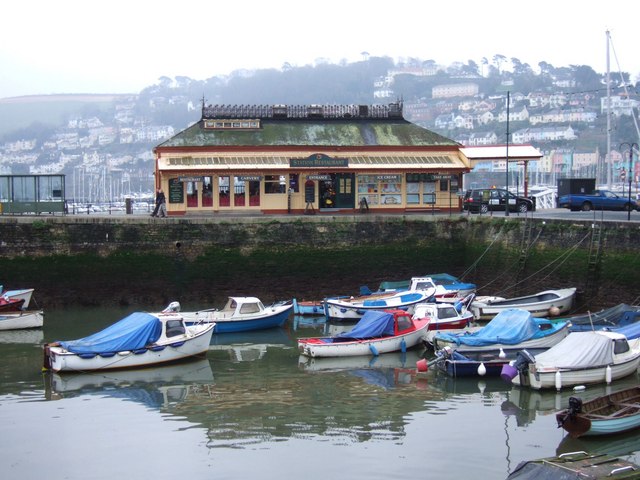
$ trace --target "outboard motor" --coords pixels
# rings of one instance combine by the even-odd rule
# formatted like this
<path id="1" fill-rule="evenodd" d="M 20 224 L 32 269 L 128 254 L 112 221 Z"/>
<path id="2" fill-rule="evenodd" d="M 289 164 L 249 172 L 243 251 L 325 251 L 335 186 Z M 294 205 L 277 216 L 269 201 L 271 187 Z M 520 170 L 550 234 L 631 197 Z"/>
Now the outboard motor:
<path id="1" fill-rule="evenodd" d="M 558 429 L 562 427 L 567 419 L 574 420 L 575 416 L 582 413 L 582 407 L 583 403 L 581 399 L 577 397 L 569 397 L 569 404 L 565 415 L 561 417 L 560 416 L 556 416 Z"/>

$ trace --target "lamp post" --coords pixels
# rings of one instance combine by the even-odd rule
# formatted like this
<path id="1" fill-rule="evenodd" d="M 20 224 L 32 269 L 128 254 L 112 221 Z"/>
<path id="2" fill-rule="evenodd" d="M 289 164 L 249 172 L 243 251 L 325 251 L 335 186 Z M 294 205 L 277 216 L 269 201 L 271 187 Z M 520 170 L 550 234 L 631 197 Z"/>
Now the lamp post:
<path id="1" fill-rule="evenodd" d="M 624 142 L 620 144 L 620 149 L 622 152 L 622 146 L 629 146 L 629 166 L 627 174 L 628 178 L 628 200 L 629 204 L 628 213 L 628 219 L 630 222 L 631 208 L 631 200 L 632 174 L 633 155 L 634 147 L 637 151 L 640 148 L 637 143 Z"/>
<path id="2" fill-rule="evenodd" d="M 505 154 L 506 172 L 506 195 L 505 216 L 509 216 L 509 168 L 509 121 L 510 95 L 510 91 L 507 91 L 507 107 L 506 130 L 506 150 Z"/>

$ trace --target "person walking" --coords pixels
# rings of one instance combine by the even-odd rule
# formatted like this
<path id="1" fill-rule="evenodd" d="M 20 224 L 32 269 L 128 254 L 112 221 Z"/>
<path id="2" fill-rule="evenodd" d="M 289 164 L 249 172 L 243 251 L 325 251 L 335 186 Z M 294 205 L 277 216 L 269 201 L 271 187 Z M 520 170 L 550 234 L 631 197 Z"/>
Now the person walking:
<path id="1" fill-rule="evenodd" d="M 155 208 L 151 216 L 154 217 L 167 217 L 166 206 L 166 200 L 165 195 L 162 188 L 158 188 L 156 195 L 155 204 Z"/>

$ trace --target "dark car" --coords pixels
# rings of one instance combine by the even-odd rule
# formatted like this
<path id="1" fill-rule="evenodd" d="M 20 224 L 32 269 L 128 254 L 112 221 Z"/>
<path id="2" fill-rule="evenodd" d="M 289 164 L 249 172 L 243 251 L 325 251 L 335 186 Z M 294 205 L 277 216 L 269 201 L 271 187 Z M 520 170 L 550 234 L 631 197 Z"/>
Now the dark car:
<path id="1" fill-rule="evenodd" d="M 489 211 L 505 211 L 508 204 L 510 211 L 524 213 L 534 210 L 534 202 L 529 198 L 515 195 L 504 189 L 490 188 L 492 189 L 471 189 L 466 191 L 463 198 L 462 207 L 463 211 L 479 213 L 486 213 Z"/>

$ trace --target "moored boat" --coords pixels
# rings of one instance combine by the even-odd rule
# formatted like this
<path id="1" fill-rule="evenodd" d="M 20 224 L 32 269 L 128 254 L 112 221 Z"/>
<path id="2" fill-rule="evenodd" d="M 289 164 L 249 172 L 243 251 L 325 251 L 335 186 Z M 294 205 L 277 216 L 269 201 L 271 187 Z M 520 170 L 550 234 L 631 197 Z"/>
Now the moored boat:
<path id="1" fill-rule="evenodd" d="M 365 312 L 372 310 L 397 309 L 403 309 L 413 314 L 416 305 L 420 303 L 425 302 L 432 298 L 435 292 L 435 288 L 430 287 L 425 289 L 412 290 L 390 293 L 383 296 L 366 296 L 351 298 L 329 298 L 324 301 L 325 305 L 326 316 L 335 319 L 359 319 L 363 316 Z"/>
<path id="2" fill-rule="evenodd" d="M 640 427 L 640 385 L 630 388 L 598 397 L 584 402 L 580 398 L 571 397 L 567 408 L 556 413 L 557 424 L 575 438 L 582 436 L 603 435 L 622 433 Z"/>
<path id="3" fill-rule="evenodd" d="M 357 356 L 366 355 L 378 355 L 384 353 L 399 351 L 404 351 L 419 344 L 423 341 L 428 324 L 427 320 L 413 320 L 410 313 L 400 310 L 372 310 L 366 312 L 357 324 L 350 330 L 331 337 L 298 338 L 298 349 L 300 354 L 311 357 Z"/>
<path id="4" fill-rule="evenodd" d="M 559 390 L 563 388 L 589 384 L 608 383 L 635 373 L 640 363 L 640 339 L 629 340 L 621 333 L 605 331 L 594 331 L 592 332 L 573 332 L 556 345 L 546 351 L 536 355 L 531 355 L 525 350 L 520 352 L 514 364 L 503 367 L 502 378 L 515 384 L 536 389 L 553 388 Z"/>
<path id="5" fill-rule="evenodd" d="M 439 350 L 447 346 L 459 352 L 479 351 L 520 350 L 528 348 L 537 349 L 547 349 L 557 344 L 569 334 L 569 323 L 565 321 L 533 317 L 529 311 L 513 308 L 501 312 L 483 327 L 471 332 L 465 331 L 459 333 L 455 331 L 439 331 L 434 335 L 433 340 L 434 349 Z"/>
<path id="6" fill-rule="evenodd" d="M 224 307 L 220 310 L 213 308 L 190 312 L 180 312 L 187 325 L 202 323 L 215 323 L 214 333 L 227 333 L 249 331 L 280 327 L 284 324 L 293 308 L 293 304 L 289 302 L 279 302 L 266 306 L 256 297 L 235 297 L 229 297 Z M 180 303 L 172 302 L 164 311 L 180 311 Z"/>
<path id="7" fill-rule="evenodd" d="M 31 311 L 7 312 L 0 313 L 0 331 L 39 328 L 43 327 L 44 314 L 42 310 L 35 310 Z"/>
<path id="8" fill-rule="evenodd" d="M 4 290 L 0 285 L 0 293 L 2 294 L 2 298 L 13 301 L 23 301 L 20 305 L 20 309 L 28 309 L 31 301 L 34 290 L 33 288 L 24 289 Z"/>
<path id="9" fill-rule="evenodd" d="M 561 454 L 557 456 L 522 462 L 508 475 L 507 480 L 553 479 L 572 480 L 591 480 L 617 478 L 630 479 L 640 479 L 639 466 L 624 459 L 605 454 L 593 454 L 582 451 Z"/>
<path id="10" fill-rule="evenodd" d="M 44 345 L 44 369 L 60 372 L 78 372 L 94 370 L 105 370 L 125 368 L 136 368 L 167 363 L 207 353 L 215 324 L 203 323 L 191 326 L 186 325 L 181 315 L 174 313 L 157 313 L 135 312 L 99 332 L 77 340 L 52 342 Z"/>
<path id="11" fill-rule="evenodd" d="M 535 294 L 511 298 L 493 297 L 479 297 L 472 303 L 471 308 L 476 320 L 490 320 L 503 310 L 516 308 L 528 311 L 535 317 L 542 317 L 557 316 L 569 312 L 572 308 L 576 292 L 576 288 L 566 288 L 564 289 L 552 289 L 539 292 Z"/>

